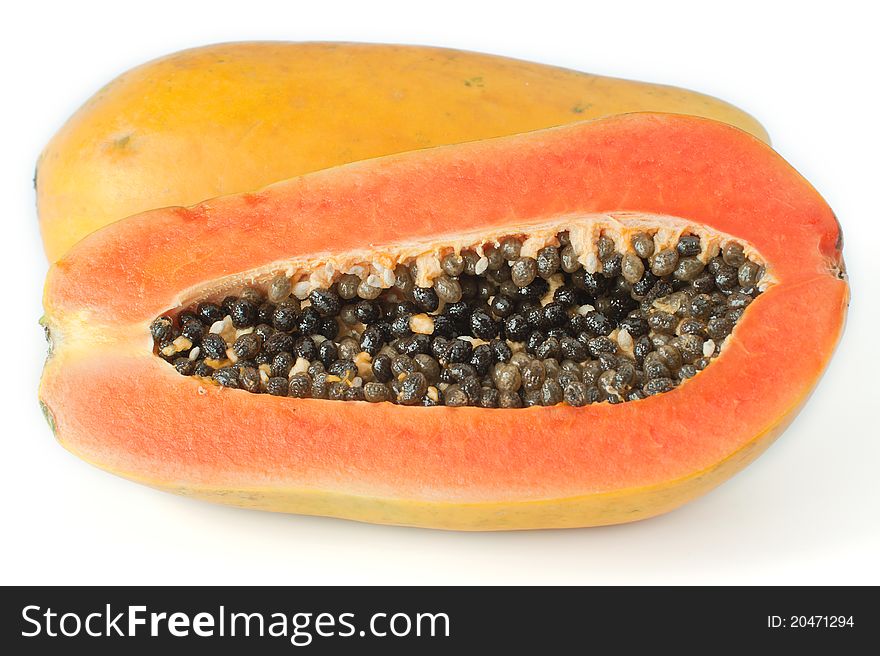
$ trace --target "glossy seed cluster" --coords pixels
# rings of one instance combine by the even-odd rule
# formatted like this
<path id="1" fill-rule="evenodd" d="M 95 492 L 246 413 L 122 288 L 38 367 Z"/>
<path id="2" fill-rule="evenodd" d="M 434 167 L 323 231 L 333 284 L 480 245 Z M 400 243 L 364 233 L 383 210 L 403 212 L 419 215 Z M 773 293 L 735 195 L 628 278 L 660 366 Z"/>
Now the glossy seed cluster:
<path id="1" fill-rule="evenodd" d="M 700 237 L 684 234 L 674 247 L 658 250 L 650 233 L 635 234 L 628 253 L 618 253 L 611 237 L 601 236 L 596 244 L 600 265 L 596 274 L 584 270 L 565 232 L 533 257 L 521 256 L 522 238 L 510 237 L 476 251 L 449 252 L 440 258 L 440 273 L 429 287 L 417 287 L 411 266 L 400 265 L 384 280 L 352 274 L 340 274 L 328 288 L 312 289 L 304 299 L 286 275 L 278 275 L 262 287 L 248 287 L 217 302 L 206 301 L 150 324 L 156 352 L 184 376 L 195 376 L 222 386 L 278 396 L 429 406 L 437 405 L 500 408 L 626 402 L 669 391 L 707 366 L 757 293 L 764 269 L 746 258 L 741 245 L 730 241 L 715 258 L 702 262 Z"/>

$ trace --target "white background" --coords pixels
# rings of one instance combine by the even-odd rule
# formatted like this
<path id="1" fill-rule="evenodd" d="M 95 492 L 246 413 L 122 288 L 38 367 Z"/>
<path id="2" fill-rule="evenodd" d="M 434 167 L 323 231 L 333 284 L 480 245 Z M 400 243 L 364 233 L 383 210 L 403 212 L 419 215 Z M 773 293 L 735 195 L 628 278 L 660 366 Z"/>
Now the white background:
<path id="1" fill-rule="evenodd" d="M 880 226 L 876 196 L 879 185 L 877 17 L 862 13 L 874 3 L 650 2 L 419 3 L 355 2 L 153 2 L 147 3 L 13 3 L 3 8 L 0 166 L 3 298 L 0 308 L 8 324 L 0 348 L 3 365 L 0 426 L 0 583 L 233 583 L 237 584 L 428 583 L 604 583 L 880 583 L 880 494 L 878 490 L 880 386 L 880 284 Z M 831 366 L 802 414 L 765 456 L 721 488 L 676 512 L 640 523 L 599 529 L 490 534 L 471 534 L 364 525 L 345 521 L 242 511 L 174 497 L 115 478 L 76 459 L 56 444 L 38 409 L 36 389 L 45 349 L 39 325 L 41 288 L 47 266 L 38 236 L 31 179 L 36 157 L 47 140 L 88 96 L 113 77 L 138 63 L 185 47 L 243 39 L 346 40 L 432 44 L 490 52 L 598 73 L 694 88 L 731 101 L 756 115 L 770 132 L 775 147 L 818 188 L 843 222 L 853 297 L 846 333 Z"/>

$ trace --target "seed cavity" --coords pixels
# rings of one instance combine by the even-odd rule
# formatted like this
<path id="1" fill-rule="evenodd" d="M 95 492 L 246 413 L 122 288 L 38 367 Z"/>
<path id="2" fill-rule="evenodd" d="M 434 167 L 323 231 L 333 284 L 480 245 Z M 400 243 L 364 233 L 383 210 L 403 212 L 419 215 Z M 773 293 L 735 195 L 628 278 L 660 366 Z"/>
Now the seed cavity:
<path id="1" fill-rule="evenodd" d="M 695 376 L 719 356 L 744 311 L 772 281 L 760 256 L 747 244 L 705 231 L 643 225 L 640 229 L 610 233 L 574 227 L 549 234 L 513 234 L 463 248 L 457 246 L 409 256 L 395 262 L 389 258 L 338 267 L 328 262 L 309 271 L 277 270 L 221 297 L 208 296 L 156 318 L 150 326 L 155 353 L 182 375 L 197 378 L 201 385 L 214 385 L 275 396 L 423 406 L 469 406 L 508 409 L 564 404 L 574 407 L 635 401 L 667 392 Z"/>

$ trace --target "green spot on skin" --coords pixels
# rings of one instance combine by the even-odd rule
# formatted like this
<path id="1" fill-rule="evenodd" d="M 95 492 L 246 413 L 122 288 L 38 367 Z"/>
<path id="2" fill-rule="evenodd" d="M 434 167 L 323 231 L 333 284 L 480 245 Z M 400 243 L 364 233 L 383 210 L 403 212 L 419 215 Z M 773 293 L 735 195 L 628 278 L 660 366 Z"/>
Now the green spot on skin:
<path id="1" fill-rule="evenodd" d="M 46 405 L 41 399 L 39 403 L 43 415 L 52 431 L 53 435 L 57 437 L 57 428 L 55 420 L 53 415 L 51 411 L 47 405 Z"/>
<path id="2" fill-rule="evenodd" d="M 48 344 L 48 350 L 47 357 L 51 357 L 53 353 L 53 342 L 50 328 L 45 316 L 40 318 L 39 323 L 43 328 L 45 337 Z"/>
<path id="3" fill-rule="evenodd" d="M 484 82 L 482 76 L 477 76 L 464 81 L 464 85 L 471 87 L 484 87 Z"/>
<path id="4" fill-rule="evenodd" d="M 582 103 L 578 103 L 573 106 L 571 110 L 573 113 L 580 114 L 584 113 L 588 108 L 592 107 L 592 103 L 580 104 Z"/>
<path id="5" fill-rule="evenodd" d="M 132 155 L 136 152 L 134 148 L 135 143 L 132 138 L 134 134 L 133 130 L 124 133 L 122 132 L 107 136 L 106 140 L 101 143 L 101 148 L 112 157 L 123 157 Z"/>

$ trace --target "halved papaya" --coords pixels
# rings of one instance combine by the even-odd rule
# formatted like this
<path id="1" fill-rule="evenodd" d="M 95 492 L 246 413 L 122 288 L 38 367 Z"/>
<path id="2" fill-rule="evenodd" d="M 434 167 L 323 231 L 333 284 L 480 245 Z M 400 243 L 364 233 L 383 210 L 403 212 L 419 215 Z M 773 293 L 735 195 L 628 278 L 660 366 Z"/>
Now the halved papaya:
<path id="1" fill-rule="evenodd" d="M 174 53 L 130 70 L 103 87 L 68 120 L 41 153 L 35 180 L 41 230 L 48 258 L 53 262 L 83 236 L 115 220 L 157 207 L 189 205 L 215 196 L 255 190 L 276 181 L 352 161 L 423 148 L 511 134 L 625 112 L 651 111 L 693 114 L 731 123 L 767 140 L 767 133 L 753 117 L 725 102 L 700 93 L 674 87 L 616 79 L 490 55 L 441 48 L 379 44 L 254 42 L 213 45 Z"/>
<path id="2" fill-rule="evenodd" d="M 83 459 L 127 478 L 173 492 L 240 506 L 404 525 L 476 530 L 590 526 L 632 521 L 668 511 L 721 483 L 760 454 L 789 423 L 815 386 L 841 334 L 848 299 L 839 223 L 818 193 L 770 147 L 738 129 L 711 120 L 664 114 L 632 114 L 524 134 L 385 157 L 306 175 L 250 193 L 132 216 L 92 234 L 50 269 L 45 292 L 45 323 L 52 345 L 40 388 L 41 403 L 60 443 Z"/>

